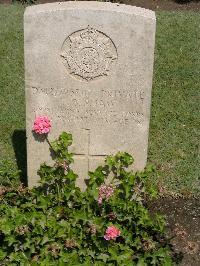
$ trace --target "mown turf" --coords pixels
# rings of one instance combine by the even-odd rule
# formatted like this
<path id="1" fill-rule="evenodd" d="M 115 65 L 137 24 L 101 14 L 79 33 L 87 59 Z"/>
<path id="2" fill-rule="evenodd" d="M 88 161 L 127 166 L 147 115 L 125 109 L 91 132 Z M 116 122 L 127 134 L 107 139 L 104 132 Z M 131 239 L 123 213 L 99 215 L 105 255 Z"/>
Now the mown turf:
<path id="1" fill-rule="evenodd" d="M 0 5 L 0 161 L 4 159 L 12 160 L 16 166 L 16 158 L 14 150 L 16 150 L 18 154 L 18 161 L 22 169 L 27 165 L 23 162 L 26 160 L 24 145 L 24 138 L 21 137 L 21 130 L 25 129 L 25 104 L 24 81 L 23 42 L 23 17 L 24 7 L 20 5 Z"/>
<path id="2" fill-rule="evenodd" d="M 149 154 L 148 158 L 149 162 L 155 163 L 159 170 L 159 182 L 173 192 L 181 192 L 185 194 L 192 192 L 199 193 L 200 189 L 198 148 L 200 125 L 199 127 L 200 113 L 199 107 L 200 61 L 200 14 L 192 12 L 159 12 L 157 15 L 157 26 L 155 59 L 154 76 L 149 143 Z M 15 160 L 17 155 L 18 164 L 21 168 L 25 168 L 25 140 L 24 136 L 25 122 L 24 68 L 23 61 L 23 17 L 24 7 L 20 5 L 0 5 L 0 160 L 5 159 L 10 159 L 17 165 Z"/>
<path id="3" fill-rule="evenodd" d="M 154 162 L 160 168 L 160 179 L 170 189 L 174 191 L 180 191 L 186 194 L 190 191 L 196 192 L 200 191 L 199 151 L 200 123 L 199 125 L 200 117 L 200 91 L 199 87 L 200 81 L 200 14 L 189 12 L 162 12 L 157 15 L 156 49 L 155 56 L 154 81 L 153 87 L 150 134 L 149 160 Z"/>

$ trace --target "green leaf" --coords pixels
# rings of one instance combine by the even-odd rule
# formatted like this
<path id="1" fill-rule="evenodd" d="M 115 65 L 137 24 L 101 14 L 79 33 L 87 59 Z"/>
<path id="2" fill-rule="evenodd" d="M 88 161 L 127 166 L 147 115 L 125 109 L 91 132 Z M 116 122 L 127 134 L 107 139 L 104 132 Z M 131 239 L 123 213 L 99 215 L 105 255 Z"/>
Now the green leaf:
<path id="1" fill-rule="evenodd" d="M 98 257 L 97 255 L 97 259 L 101 260 L 105 263 L 106 263 L 108 258 L 109 258 L 109 255 L 107 254 L 101 253 Z"/>
<path id="2" fill-rule="evenodd" d="M 2 260 L 7 256 L 7 252 L 3 251 L 4 250 L 0 249 L 0 260 Z"/>

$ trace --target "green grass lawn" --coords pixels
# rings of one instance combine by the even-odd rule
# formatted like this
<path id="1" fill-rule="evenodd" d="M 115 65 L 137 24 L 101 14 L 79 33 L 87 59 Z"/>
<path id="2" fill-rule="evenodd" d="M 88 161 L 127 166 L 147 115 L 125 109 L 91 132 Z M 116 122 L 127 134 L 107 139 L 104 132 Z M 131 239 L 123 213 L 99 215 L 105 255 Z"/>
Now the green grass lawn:
<path id="1" fill-rule="evenodd" d="M 200 193 L 199 162 L 198 152 L 200 125 L 199 127 L 200 113 L 199 103 L 200 65 L 200 14 L 192 12 L 159 12 L 157 15 L 157 27 L 155 60 L 150 131 L 148 160 L 156 165 L 159 171 L 159 182 L 172 192 L 180 192 L 186 194 L 191 192 Z M 12 160 L 17 168 L 16 157 L 16 151 L 18 155 L 18 160 L 22 167 L 26 167 L 24 163 L 26 156 L 24 151 L 25 143 L 23 130 L 25 130 L 25 106 L 24 83 L 23 46 L 23 17 L 24 7 L 20 5 L 0 5 L 0 162 L 4 159 Z"/>
<path id="2" fill-rule="evenodd" d="M 149 160 L 155 163 L 158 167 L 160 171 L 160 180 L 172 191 L 180 191 L 184 193 L 191 191 L 198 193 L 200 190 L 199 159 L 200 115 L 200 91 L 199 87 L 200 81 L 200 33 L 199 29 L 200 21 L 200 14 L 191 12 L 162 12 L 157 14 L 157 28 L 154 77 L 151 116 L 150 133 Z"/>

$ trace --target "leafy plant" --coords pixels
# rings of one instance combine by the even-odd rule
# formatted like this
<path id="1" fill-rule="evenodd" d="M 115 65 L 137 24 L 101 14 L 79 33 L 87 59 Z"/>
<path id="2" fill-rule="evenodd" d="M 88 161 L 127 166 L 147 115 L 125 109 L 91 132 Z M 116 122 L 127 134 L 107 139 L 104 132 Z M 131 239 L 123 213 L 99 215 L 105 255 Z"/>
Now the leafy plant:
<path id="1" fill-rule="evenodd" d="M 145 205 L 147 199 L 156 197 L 157 193 L 156 188 L 152 186 L 150 179 L 155 173 L 154 167 L 148 167 L 143 173 L 135 173 L 128 169 L 133 162 L 132 156 L 121 151 L 114 156 L 108 156 L 103 166 L 99 166 L 95 171 L 89 173 L 90 178 L 87 182 L 87 188 L 83 193 L 76 185 L 77 176 L 70 167 L 74 156 L 67 150 L 72 143 L 72 135 L 64 132 L 57 139 L 49 145 L 55 160 L 54 166 L 42 165 L 38 172 L 41 178 L 39 186 L 32 189 L 22 187 L 6 191 L 0 197 L 0 265 L 7 265 L 93 265 L 139 265 L 173 265 L 173 253 L 170 247 L 169 242 L 165 236 L 165 223 L 163 217 L 157 215 L 152 217 Z"/>

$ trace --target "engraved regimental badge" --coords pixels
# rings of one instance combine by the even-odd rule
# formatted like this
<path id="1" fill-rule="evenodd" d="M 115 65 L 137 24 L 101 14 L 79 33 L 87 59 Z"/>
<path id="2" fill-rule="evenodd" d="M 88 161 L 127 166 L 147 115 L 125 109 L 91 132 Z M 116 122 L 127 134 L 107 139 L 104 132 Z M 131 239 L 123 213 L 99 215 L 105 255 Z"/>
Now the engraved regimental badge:
<path id="1" fill-rule="evenodd" d="M 115 46 L 111 39 L 107 35 L 88 26 L 88 28 L 75 32 L 68 36 L 64 42 L 62 48 L 61 56 L 64 64 L 71 75 L 80 79 L 88 81 L 93 80 L 102 76 L 107 76 L 113 64 L 117 59 L 117 51 Z"/>

